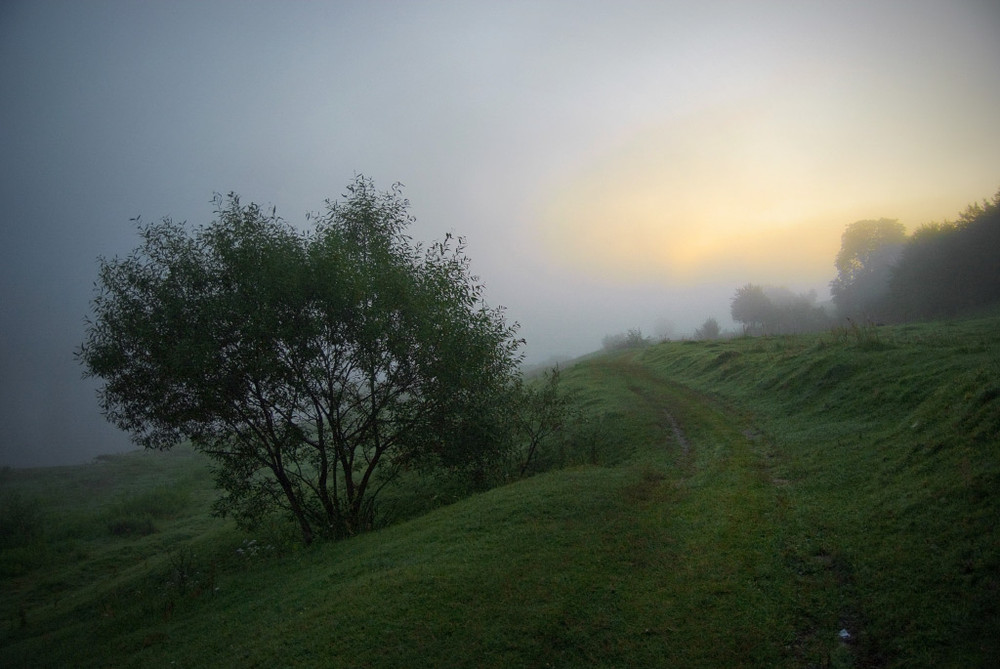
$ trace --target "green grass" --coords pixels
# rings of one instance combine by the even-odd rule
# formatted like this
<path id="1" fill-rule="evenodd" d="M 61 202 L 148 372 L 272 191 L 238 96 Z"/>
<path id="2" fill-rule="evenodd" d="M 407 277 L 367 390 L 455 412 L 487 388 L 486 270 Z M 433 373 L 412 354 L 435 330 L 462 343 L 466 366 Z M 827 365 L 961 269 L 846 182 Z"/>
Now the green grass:
<path id="1" fill-rule="evenodd" d="M 213 493 L 205 462 L 192 453 L 119 455 L 84 467 L 0 472 L 0 523 L 17 530 L 0 547 L 0 666 L 338 666 L 475 667 L 682 666 L 988 666 L 1000 663 L 1000 545 L 997 538 L 1000 440 L 1000 318 L 793 337 L 665 344 L 583 361 L 563 374 L 583 418 L 543 455 L 546 463 L 564 466 L 472 497 L 415 482 L 385 501 L 395 524 L 348 541 L 301 548 L 278 526 L 251 537 L 207 513 Z M 120 519 L 133 519 L 140 531 L 113 531 Z"/>
<path id="2" fill-rule="evenodd" d="M 652 351 L 639 362 L 657 373 L 722 398 L 750 416 L 777 455 L 775 471 L 787 492 L 797 522 L 814 535 L 812 550 L 830 557 L 843 590 L 845 626 L 855 628 L 855 650 L 866 663 L 919 666 L 983 666 L 1000 660 L 1000 577 L 997 493 L 1000 489 L 1000 351 L 997 318 L 881 329 L 878 345 L 825 335 L 767 340 L 740 340 L 717 346 L 698 344 L 675 351 Z"/>

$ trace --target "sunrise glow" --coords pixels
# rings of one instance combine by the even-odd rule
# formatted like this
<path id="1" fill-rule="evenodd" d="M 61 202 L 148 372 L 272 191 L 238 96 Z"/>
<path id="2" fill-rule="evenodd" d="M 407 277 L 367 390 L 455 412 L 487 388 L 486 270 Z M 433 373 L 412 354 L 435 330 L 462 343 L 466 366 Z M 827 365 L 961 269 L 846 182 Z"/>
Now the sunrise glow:
<path id="1" fill-rule="evenodd" d="M 544 223 L 541 234 L 555 256 L 566 266 L 624 279 L 653 278 L 689 284 L 714 278 L 780 283 L 793 280 L 825 283 L 832 275 L 832 265 L 844 226 L 858 219 L 886 217 L 900 219 L 908 228 L 954 215 L 957 208 L 992 190 L 981 167 L 963 160 L 961 140 L 949 144 L 907 116 L 877 116 L 862 108 L 838 107 L 839 114 L 831 113 L 832 100 L 799 87 L 780 87 L 763 95 L 740 99 L 634 131 L 558 182 L 540 206 Z M 912 137 L 927 136 L 926 146 L 913 146 Z"/>

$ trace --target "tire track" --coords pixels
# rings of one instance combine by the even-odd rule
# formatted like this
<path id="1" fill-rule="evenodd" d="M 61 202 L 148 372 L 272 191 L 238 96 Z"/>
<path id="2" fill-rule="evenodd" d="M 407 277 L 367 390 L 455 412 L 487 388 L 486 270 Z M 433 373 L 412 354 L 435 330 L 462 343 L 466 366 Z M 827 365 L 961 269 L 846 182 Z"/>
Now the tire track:
<path id="1" fill-rule="evenodd" d="M 685 455 L 689 453 L 689 443 L 675 417 L 668 411 L 664 411 L 665 416 L 670 425 L 674 439 L 681 448 Z"/>

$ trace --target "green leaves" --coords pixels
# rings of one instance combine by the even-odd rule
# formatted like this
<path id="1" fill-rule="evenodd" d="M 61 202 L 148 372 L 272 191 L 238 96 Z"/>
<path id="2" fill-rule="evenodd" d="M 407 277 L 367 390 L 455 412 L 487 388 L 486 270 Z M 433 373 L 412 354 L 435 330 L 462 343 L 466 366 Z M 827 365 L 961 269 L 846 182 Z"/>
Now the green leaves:
<path id="1" fill-rule="evenodd" d="M 898 258 L 906 237 L 905 227 L 896 219 L 859 220 L 847 226 L 842 236 L 842 245 L 835 262 L 839 274 L 831 284 L 832 297 L 842 315 L 862 315 L 871 316 L 882 307 L 880 303 L 887 291 L 891 268 Z"/>
<path id="2" fill-rule="evenodd" d="M 431 451 L 454 466 L 500 459 L 505 441 L 499 418 L 515 384 L 520 341 L 500 310 L 482 304 L 483 286 L 470 272 L 463 239 L 450 237 L 425 249 L 404 233 L 412 220 L 398 184 L 389 192 L 377 192 L 371 180 L 358 176 L 342 202 L 329 202 L 311 230 L 300 231 L 255 204 L 242 205 L 235 194 L 215 197 L 217 221 L 194 230 L 168 220 L 141 228 L 141 245 L 125 259 L 101 260 L 93 316 L 78 354 L 88 373 L 106 381 L 100 397 L 105 416 L 148 448 L 167 448 L 187 438 L 218 461 L 218 484 L 228 493 L 218 509 L 253 523 L 270 509 L 284 509 L 297 519 L 307 542 L 318 534 L 348 535 L 372 524 L 373 496 L 406 463 Z"/>

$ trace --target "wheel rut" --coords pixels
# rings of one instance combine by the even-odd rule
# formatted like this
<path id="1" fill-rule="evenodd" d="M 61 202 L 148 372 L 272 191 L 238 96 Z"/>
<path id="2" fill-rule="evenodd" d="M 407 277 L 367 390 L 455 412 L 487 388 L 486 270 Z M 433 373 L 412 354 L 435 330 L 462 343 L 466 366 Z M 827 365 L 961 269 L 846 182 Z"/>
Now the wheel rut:
<path id="1" fill-rule="evenodd" d="M 669 411 L 664 411 L 664 414 L 670 426 L 675 442 L 680 446 L 683 453 L 688 454 L 690 449 L 690 445 L 684 433 L 676 419 Z"/>

